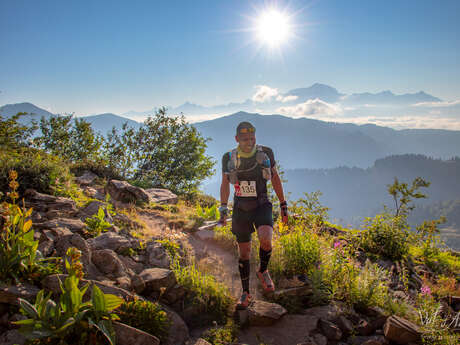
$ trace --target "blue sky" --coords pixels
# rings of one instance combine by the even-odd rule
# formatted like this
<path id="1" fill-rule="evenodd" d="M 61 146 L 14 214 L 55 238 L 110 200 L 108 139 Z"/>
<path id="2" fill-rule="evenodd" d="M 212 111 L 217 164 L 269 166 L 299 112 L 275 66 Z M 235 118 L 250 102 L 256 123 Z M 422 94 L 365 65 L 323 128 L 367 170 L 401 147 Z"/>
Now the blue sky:
<path id="1" fill-rule="evenodd" d="M 141 111 L 164 105 L 178 106 L 186 101 L 206 105 L 240 102 L 252 96 L 256 85 L 268 85 L 283 92 L 318 82 L 330 85 L 345 93 L 390 90 L 396 93 L 413 93 L 421 90 L 445 100 L 460 100 L 460 0 L 429 1 L 415 0 L 357 1 L 234 1 L 44 1 L 0 0 L 0 105 L 27 101 L 54 112 L 74 112 L 79 115 L 107 112 L 121 113 L 131 110 Z M 271 6 L 290 12 L 295 36 L 273 53 L 254 39 L 254 33 L 247 30 L 264 9 Z"/>

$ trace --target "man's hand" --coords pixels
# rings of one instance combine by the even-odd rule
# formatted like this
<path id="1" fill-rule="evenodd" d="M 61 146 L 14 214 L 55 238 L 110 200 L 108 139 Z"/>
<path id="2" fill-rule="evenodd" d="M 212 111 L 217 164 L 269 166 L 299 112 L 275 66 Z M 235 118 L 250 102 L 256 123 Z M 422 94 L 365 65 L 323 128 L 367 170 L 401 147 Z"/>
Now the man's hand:
<path id="1" fill-rule="evenodd" d="M 219 208 L 220 217 L 219 224 L 225 226 L 227 221 L 228 209 L 226 204 L 222 204 Z"/>
<path id="2" fill-rule="evenodd" d="M 288 210 L 287 203 L 288 202 L 284 201 L 280 203 L 281 215 L 283 224 L 285 224 L 285 226 L 288 222 Z"/>

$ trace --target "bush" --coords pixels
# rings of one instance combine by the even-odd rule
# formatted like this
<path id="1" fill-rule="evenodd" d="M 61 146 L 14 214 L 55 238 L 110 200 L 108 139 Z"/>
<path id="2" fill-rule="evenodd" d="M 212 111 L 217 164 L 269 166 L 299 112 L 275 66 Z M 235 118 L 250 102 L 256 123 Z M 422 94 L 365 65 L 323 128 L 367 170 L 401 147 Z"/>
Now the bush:
<path id="1" fill-rule="evenodd" d="M 208 342 L 213 345 L 224 345 L 231 344 L 237 341 L 237 327 L 233 321 L 230 318 L 224 326 L 219 326 L 215 325 L 213 328 L 207 330 L 201 337 Z"/>
<path id="2" fill-rule="evenodd" d="M 103 207 L 99 207 L 98 212 L 91 217 L 85 218 L 85 222 L 87 226 L 87 230 L 90 235 L 94 237 L 98 236 L 103 232 L 107 231 L 112 225 L 108 222 L 105 219 L 105 212 Z"/>
<path id="3" fill-rule="evenodd" d="M 166 341 L 171 323 L 166 313 L 158 303 L 153 303 L 148 301 L 136 300 L 134 301 L 124 302 L 117 311 L 118 316 L 120 317 L 120 321 L 126 324 L 144 331 L 157 337 L 161 340 L 162 343 Z"/>
<path id="4" fill-rule="evenodd" d="M 392 216 L 386 213 L 375 215 L 374 219 L 369 217 L 365 219 L 365 229 L 357 235 L 359 246 L 366 251 L 373 254 L 388 258 L 395 261 L 400 260 L 408 254 L 410 239 L 411 237 L 405 222 L 405 218 L 401 216 Z"/>
<path id="5" fill-rule="evenodd" d="M 21 195 L 27 188 L 32 188 L 42 193 L 51 194 L 58 194 L 62 191 L 70 188 L 72 177 L 69 171 L 69 167 L 63 160 L 56 156 L 50 155 L 38 150 L 30 148 L 23 148 L 16 151 L 10 150 L 0 151 L 0 191 L 4 192 L 8 190 L 8 174 L 10 170 L 15 170 L 18 174 L 19 187 L 18 191 Z"/>

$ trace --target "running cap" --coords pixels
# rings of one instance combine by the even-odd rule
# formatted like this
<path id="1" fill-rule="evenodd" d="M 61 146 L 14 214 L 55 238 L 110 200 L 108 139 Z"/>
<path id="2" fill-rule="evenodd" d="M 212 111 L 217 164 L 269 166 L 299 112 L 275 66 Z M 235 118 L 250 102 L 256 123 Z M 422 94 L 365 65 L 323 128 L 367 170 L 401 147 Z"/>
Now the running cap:
<path id="1" fill-rule="evenodd" d="M 249 122 L 244 121 L 246 122 L 242 122 L 237 126 L 236 135 L 237 135 L 245 133 L 255 133 L 256 130 L 254 126 Z"/>

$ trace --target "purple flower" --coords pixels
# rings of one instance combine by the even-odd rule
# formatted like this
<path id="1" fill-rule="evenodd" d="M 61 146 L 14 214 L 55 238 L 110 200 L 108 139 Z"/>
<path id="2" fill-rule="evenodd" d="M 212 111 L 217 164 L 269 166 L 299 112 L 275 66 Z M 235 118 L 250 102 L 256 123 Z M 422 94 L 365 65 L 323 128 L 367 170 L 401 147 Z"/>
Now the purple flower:
<path id="1" fill-rule="evenodd" d="M 420 290 L 422 295 L 431 295 L 431 290 L 429 286 L 425 285 L 424 284 L 421 288 L 421 290 Z"/>
<path id="2" fill-rule="evenodd" d="M 334 249 L 336 249 L 342 246 L 342 243 L 340 241 L 336 241 L 334 244 Z"/>

